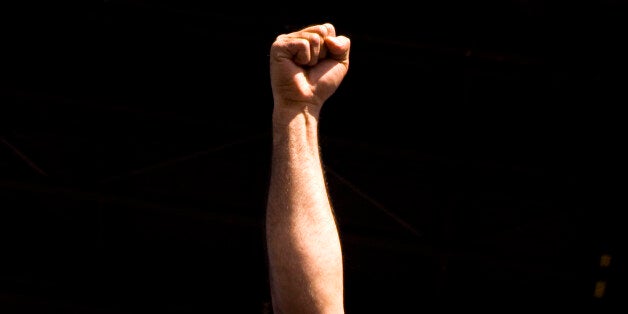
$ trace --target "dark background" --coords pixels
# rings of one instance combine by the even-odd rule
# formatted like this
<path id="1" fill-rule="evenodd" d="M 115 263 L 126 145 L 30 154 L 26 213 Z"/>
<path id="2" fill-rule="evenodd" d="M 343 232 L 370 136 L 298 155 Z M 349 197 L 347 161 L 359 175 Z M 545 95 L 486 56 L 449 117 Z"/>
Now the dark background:
<path id="1" fill-rule="evenodd" d="M 276 35 L 316 23 L 333 22 L 338 33 L 352 38 L 351 69 L 337 93 L 324 106 L 320 125 L 322 156 L 345 251 L 347 313 L 415 313 L 448 310 L 582 309 L 593 314 L 624 306 L 626 292 L 621 213 L 624 209 L 622 107 L 627 103 L 624 66 L 626 1 L 551 2 L 547 1 L 441 1 L 361 3 L 216 3 L 209 1 L 149 1 L 105 0 L 100 20 L 97 7 L 82 11 L 71 7 L 20 8 L 21 17 L 6 23 L 0 101 L 0 190 L 3 202 L 0 206 L 0 313 L 269 313 L 269 298 L 262 226 L 269 172 L 271 100 L 267 53 Z M 596 282 L 608 284 L 602 297 L 594 297 Z M 602 254 L 611 255 L 610 267 L 599 267 Z"/>

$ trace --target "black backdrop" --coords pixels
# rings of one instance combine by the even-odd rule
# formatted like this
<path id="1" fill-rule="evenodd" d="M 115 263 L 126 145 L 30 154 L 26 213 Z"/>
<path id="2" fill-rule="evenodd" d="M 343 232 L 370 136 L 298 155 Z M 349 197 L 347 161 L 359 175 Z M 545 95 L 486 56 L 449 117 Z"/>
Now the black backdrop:
<path id="1" fill-rule="evenodd" d="M 104 2 L 102 22 L 95 13 L 73 13 L 69 9 L 54 19 L 44 11 L 33 16 L 51 23 L 12 25 L 26 34 L 10 31 L 2 83 L 2 125 L 0 137 L 3 254 L 0 272 L 0 312 L 5 313 L 270 313 L 262 226 L 269 167 L 271 97 L 268 76 L 268 50 L 276 35 L 314 23 L 333 22 L 338 32 L 352 38 L 351 68 L 342 86 L 324 107 L 321 120 L 321 148 L 345 252 L 347 313 L 412 313 L 446 309 L 585 308 L 597 313 L 620 304 L 618 296 L 625 291 L 624 253 L 619 250 L 622 166 L 621 105 L 626 104 L 622 41 L 626 4 L 617 0 L 581 3 L 530 1 L 427 1 L 411 4 L 391 2 L 368 4 L 268 4 L 113 0 Z M 606 281 L 605 294 L 595 298 L 595 286 Z M 604 254 L 611 256 L 610 267 L 602 268 L 598 262 Z"/>

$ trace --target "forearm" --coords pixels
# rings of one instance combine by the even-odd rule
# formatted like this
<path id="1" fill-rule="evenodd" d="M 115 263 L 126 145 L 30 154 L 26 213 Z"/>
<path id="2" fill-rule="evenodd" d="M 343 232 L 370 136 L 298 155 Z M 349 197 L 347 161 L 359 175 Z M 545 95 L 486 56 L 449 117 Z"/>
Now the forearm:
<path id="1" fill-rule="evenodd" d="M 271 178 L 267 208 L 266 227 L 271 284 L 274 306 L 277 311 L 288 313 L 304 313 L 304 309 L 315 309 L 315 313 L 343 313 L 343 281 L 342 258 L 339 236 L 328 195 L 320 158 L 318 138 L 318 113 L 305 111 L 289 113 L 276 109 L 273 118 L 273 148 Z"/>

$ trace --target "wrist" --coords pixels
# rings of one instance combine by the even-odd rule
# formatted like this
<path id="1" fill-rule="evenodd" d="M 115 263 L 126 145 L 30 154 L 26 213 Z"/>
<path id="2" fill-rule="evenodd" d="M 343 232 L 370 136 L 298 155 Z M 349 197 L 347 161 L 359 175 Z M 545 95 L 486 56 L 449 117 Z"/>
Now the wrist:
<path id="1" fill-rule="evenodd" d="M 281 150 L 287 149 L 292 157 L 309 158 L 318 154 L 318 112 L 313 112 L 305 106 L 300 108 L 294 107 L 287 107 L 277 106 L 273 112 L 273 145 Z"/>
<path id="2" fill-rule="evenodd" d="M 302 124 L 309 128 L 316 128 L 320 114 L 320 106 L 310 105 L 312 104 L 294 103 L 287 104 L 275 102 L 272 119 L 274 127 L 285 128 L 285 127 L 296 126 Z"/>

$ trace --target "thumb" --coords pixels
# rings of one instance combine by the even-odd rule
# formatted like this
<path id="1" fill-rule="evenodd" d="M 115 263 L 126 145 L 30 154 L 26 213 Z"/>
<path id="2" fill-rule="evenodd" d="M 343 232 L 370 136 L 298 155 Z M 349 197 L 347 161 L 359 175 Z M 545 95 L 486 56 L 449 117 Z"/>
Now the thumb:
<path id="1" fill-rule="evenodd" d="M 340 36 L 332 37 L 334 36 L 329 36 L 325 38 L 325 43 L 327 47 L 331 58 L 335 59 L 342 62 L 348 59 L 350 48 L 350 43 L 351 45 L 350 39 L 344 36 Z"/>

